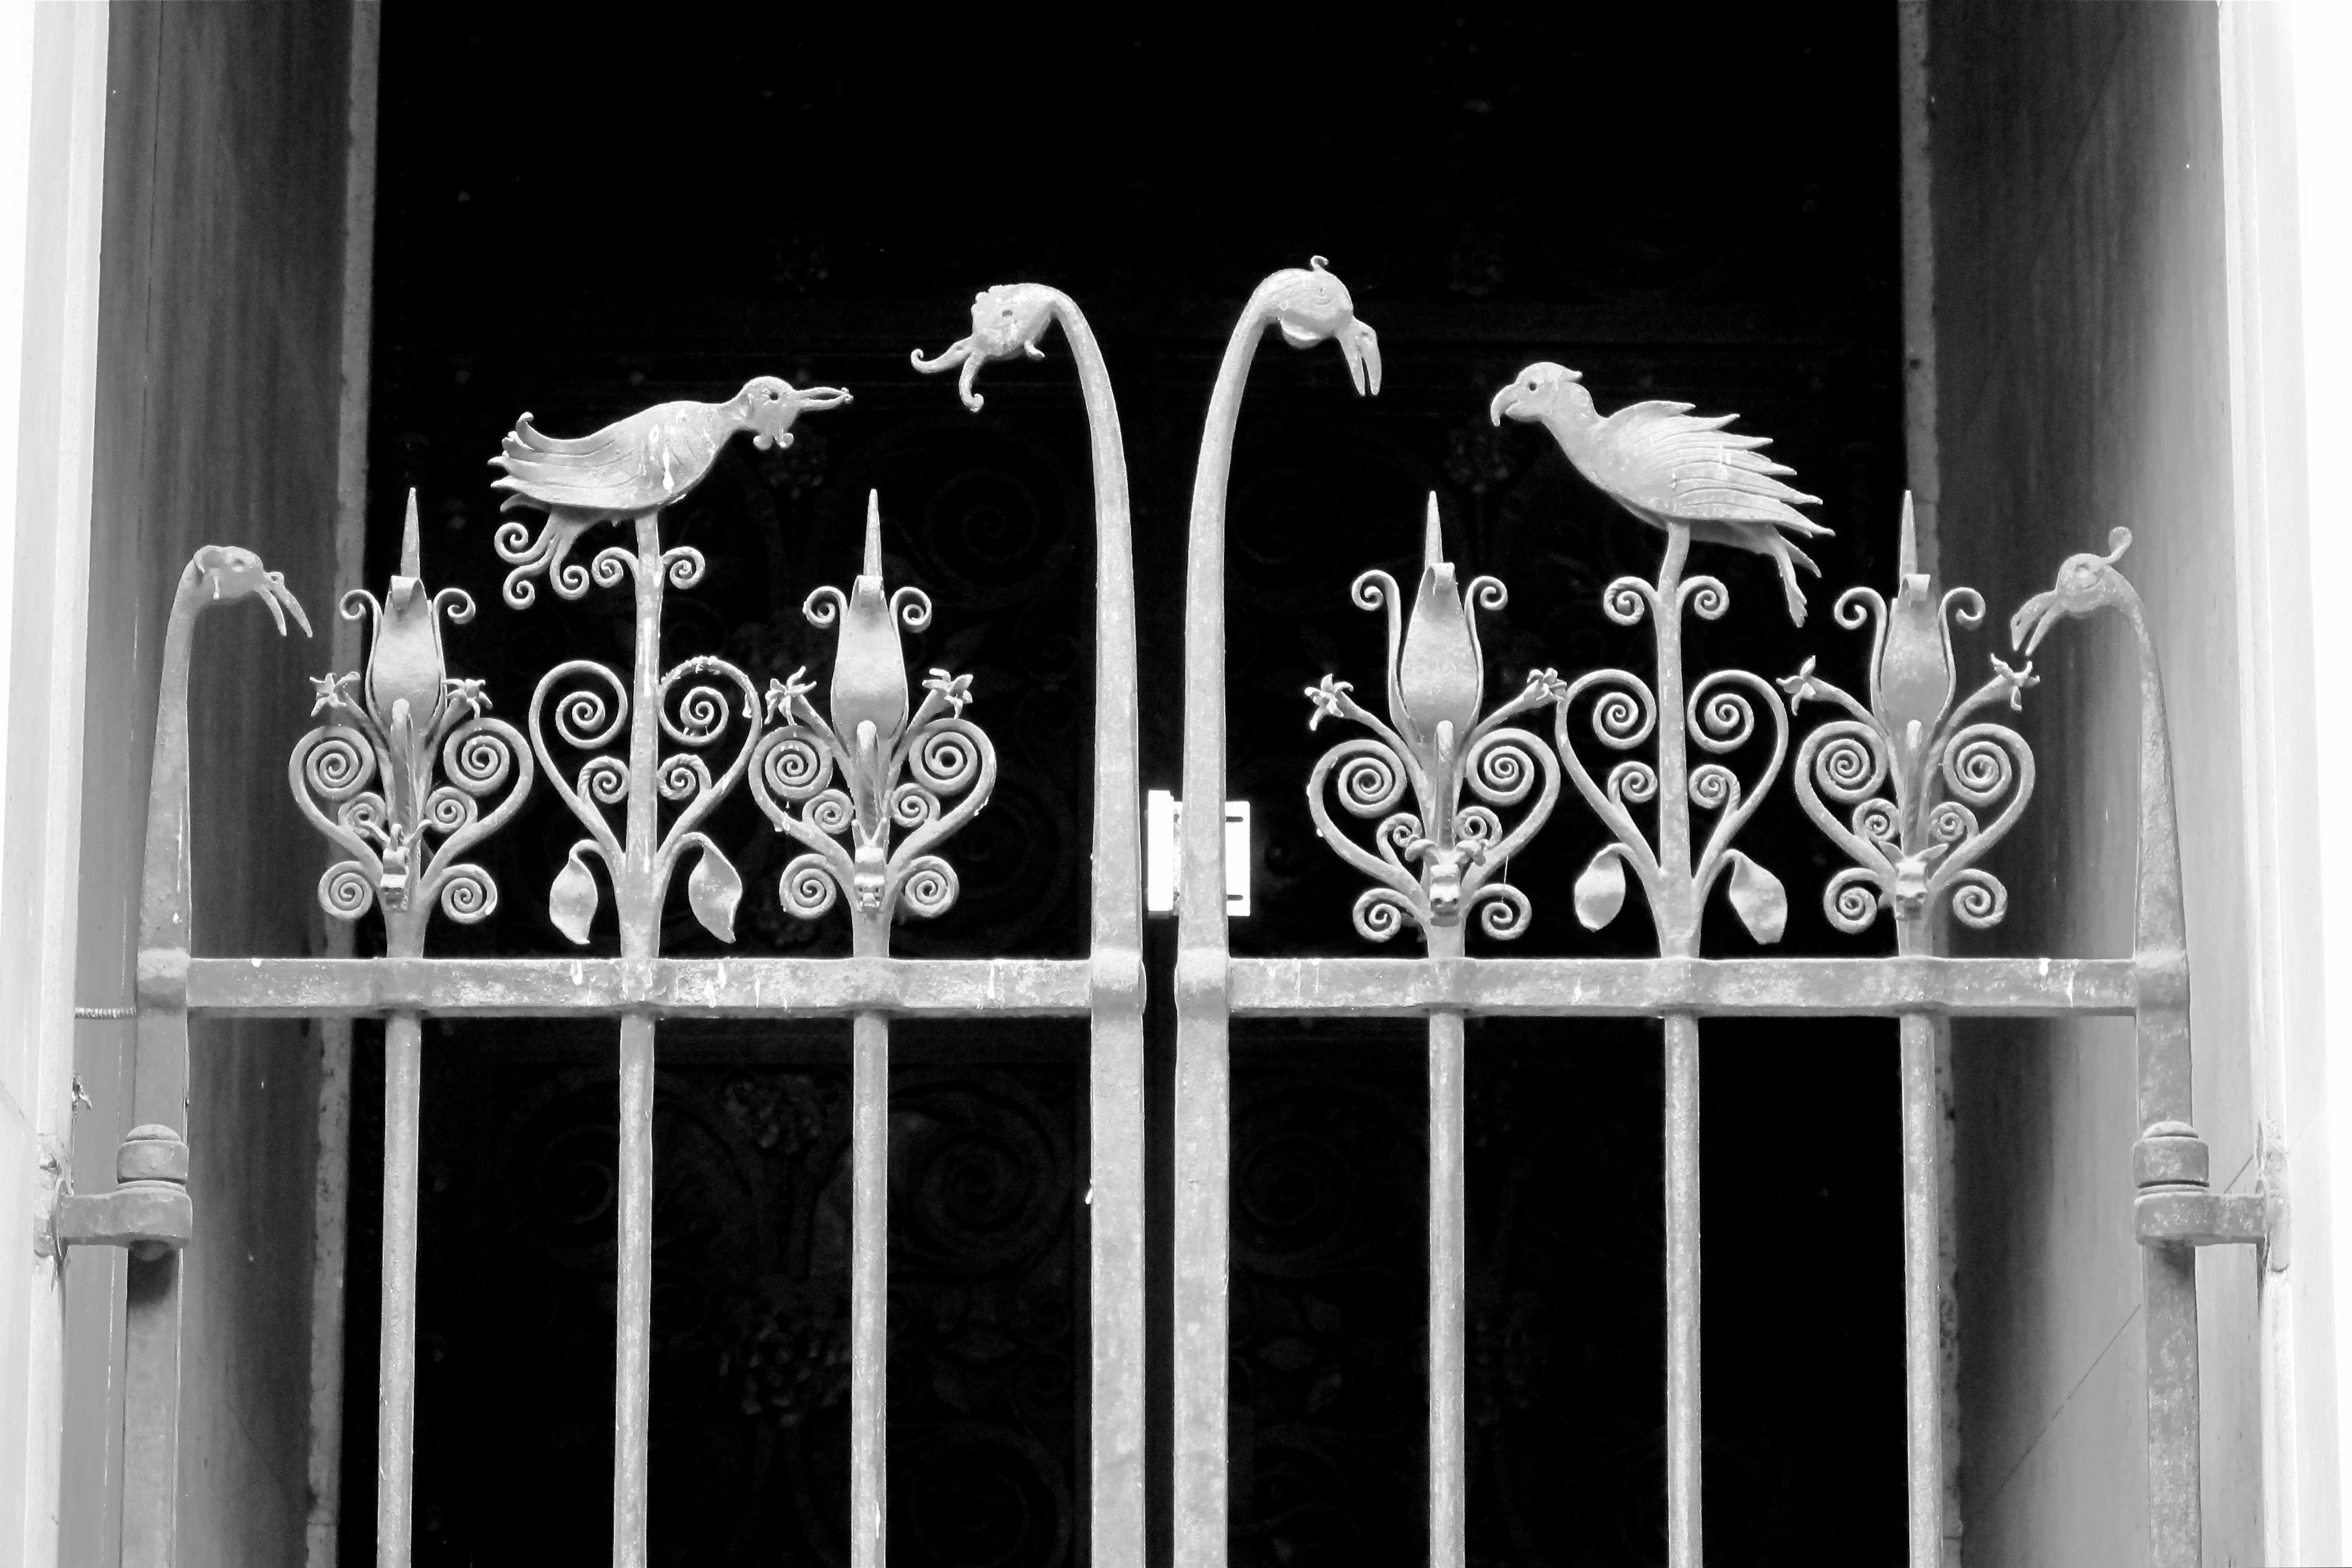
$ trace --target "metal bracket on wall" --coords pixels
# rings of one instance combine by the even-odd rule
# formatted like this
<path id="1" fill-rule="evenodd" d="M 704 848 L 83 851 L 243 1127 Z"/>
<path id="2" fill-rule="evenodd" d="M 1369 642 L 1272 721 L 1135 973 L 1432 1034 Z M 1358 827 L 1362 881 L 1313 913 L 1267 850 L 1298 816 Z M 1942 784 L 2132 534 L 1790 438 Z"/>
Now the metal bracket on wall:
<path id="1" fill-rule="evenodd" d="M 2284 1194 L 2273 1180 L 2268 1160 L 2253 1191 L 2246 1193 L 2214 1192 L 2210 1188 L 2210 1150 L 2189 1124 L 2168 1121 L 2151 1126 L 2134 1147 L 2135 1174 L 2139 1190 L 2135 1204 L 2137 1239 L 2142 1246 L 2252 1244 L 2266 1250 L 2283 1218 Z"/>
<path id="2" fill-rule="evenodd" d="M 189 1148 L 173 1129 L 158 1124 L 143 1124 L 131 1130 L 117 1155 L 118 1187 L 109 1192 L 83 1195 L 68 1193 L 59 1197 L 48 1230 L 49 1251 L 75 1245 L 125 1246 L 142 1260 L 187 1245 L 193 1230 L 192 1203 L 186 1186 L 189 1169 Z"/>

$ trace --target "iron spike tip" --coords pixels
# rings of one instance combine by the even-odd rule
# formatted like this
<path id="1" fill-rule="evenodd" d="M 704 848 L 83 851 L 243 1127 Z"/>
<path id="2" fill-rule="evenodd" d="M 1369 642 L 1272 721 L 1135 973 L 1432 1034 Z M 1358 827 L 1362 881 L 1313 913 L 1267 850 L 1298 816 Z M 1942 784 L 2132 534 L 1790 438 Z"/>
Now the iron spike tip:
<path id="1" fill-rule="evenodd" d="M 1912 492 L 1906 488 L 1903 497 L 1897 575 L 1899 581 L 1918 574 L 1915 511 Z"/>
<path id="2" fill-rule="evenodd" d="M 869 489 L 862 575 L 879 580 L 882 574 L 878 489 Z"/>
<path id="3" fill-rule="evenodd" d="M 419 517 L 416 488 L 413 486 L 408 490 L 404 528 L 400 575 L 414 580 L 421 578 L 421 559 Z"/>
<path id="4" fill-rule="evenodd" d="M 1424 549 L 1424 568 L 1433 567 L 1441 563 L 1444 559 L 1441 527 L 1437 495 L 1433 490 L 1429 494 L 1426 510 Z"/>

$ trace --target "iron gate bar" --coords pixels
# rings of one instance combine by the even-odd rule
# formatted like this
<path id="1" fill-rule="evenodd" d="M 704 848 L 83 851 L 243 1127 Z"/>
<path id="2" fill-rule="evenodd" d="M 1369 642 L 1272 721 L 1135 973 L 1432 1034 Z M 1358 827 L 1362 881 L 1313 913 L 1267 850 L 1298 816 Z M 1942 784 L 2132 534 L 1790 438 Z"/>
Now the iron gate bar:
<path id="1" fill-rule="evenodd" d="M 1792 782 L 1803 810 L 1855 863 L 1832 876 L 1822 894 L 1824 913 L 1838 930 L 1857 935 L 1891 911 L 1900 955 L 1931 954 L 1937 946 L 1934 918 L 1945 903 L 1960 924 L 1983 930 L 2000 923 L 2008 905 L 2005 886 L 1979 862 L 2023 813 L 2035 779 L 2032 751 L 2012 728 L 1977 716 L 2004 701 L 2014 710 L 2038 676 L 1992 657 L 1993 676 L 1960 701 L 1950 628 L 1981 623 L 1984 601 L 1972 588 L 1937 593 L 1931 575 L 1918 570 L 1914 507 L 1906 492 L 1900 522 L 1895 597 L 1890 601 L 1868 588 L 1850 588 L 1836 601 L 1835 618 L 1845 629 L 1872 628 L 1866 705 L 1814 674 L 1811 658 L 1781 685 L 1793 716 L 1811 699 L 1843 714 L 1811 730 L 1800 747 Z M 1946 1545 L 1940 1183 L 1937 1145 L 1942 1113 L 1936 1079 L 1936 1028 L 1931 1015 L 1909 1009 L 1901 1016 L 1899 1089 L 1902 1129 L 1908 1527 L 1910 1568 L 1940 1568 Z M 1844 821 L 1828 802 L 1851 809 Z"/>
<path id="2" fill-rule="evenodd" d="M 1057 323 L 1071 350 L 1088 426 L 1096 518 L 1096 669 L 1090 946 L 1085 989 L 1093 1019 L 1088 1073 L 1087 1188 L 1090 1326 L 1090 1543 L 1095 1565 L 1142 1565 L 1145 1553 L 1145 1065 L 1139 689 L 1129 486 L 1119 420 L 1106 363 L 1084 314 L 1066 294 L 1043 285 L 1017 284 L 992 287 L 974 297 L 971 333 L 931 361 L 913 354 L 915 368 L 931 373 L 960 366 L 959 392 L 975 413 L 984 402 L 973 385 L 982 363 L 1019 356 L 1042 360 L 1039 340 Z M 1010 966 L 1007 982 L 1053 986 L 1064 968 L 1035 961 Z M 937 966 L 924 966 L 910 981 L 919 986 Z"/>
<path id="3" fill-rule="evenodd" d="M 189 1152 L 185 1139 L 189 1076 L 188 1014 L 185 1008 L 142 1001 L 133 1048 L 132 1125 L 117 1154 L 118 1194 L 150 1194 L 173 1222 L 173 1236 L 129 1239 L 132 1256 L 126 1272 L 125 1345 L 121 1547 L 124 1568 L 170 1568 L 174 1561 L 180 1473 L 181 1332 L 184 1305 L 181 1248 L 192 1238 L 193 1218 L 188 1203 Z M 259 557 L 241 548 L 207 546 L 196 551 L 180 577 L 165 625 L 144 848 L 140 926 L 141 949 L 187 947 L 192 931 L 193 894 L 190 837 L 188 694 L 195 622 L 210 608 L 247 598 L 258 599 L 284 634 L 288 612 L 309 636 L 308 617 L 278 573 L 267 571 Z M 67 1225 L 58 1228 L 60 1242 L 77 1239 Z"/>
<path id="4" fill-rule="evenodd" d="M 318 887 L 327 913 L 351 919 L 374 907 L 382 911 L 388 953 L 402 960 L 421 958 L 428 920 L 436 907 L 460 924 L 478 923 L 497 908 L 496 883 L 462 855 L 519 812 L 534 779 L 532 756 L 520 733 L 485 713 L 490 703 L 479 682 L 448 677 L 438 627 L 444 615 L 457 624 L 472 619 L 474 601 L 462 591 L 430 591 L 422 581 L 416 495 L 411 490 L 404 515 L 401 562 L 382 601 L 361 588 L 342 596 L 341 615 L 372 626 L 365 674 L 332 674 L 314 681 L 313 716 L 325 712 L 329 721 L 299 739 L 289 758 L 289 780 L 299 809 L 348 857 L 329 866 Z M 379 1561 L 396 1568 L 408 1561 L 413 1496 L 422 1036 L 420 1013 L 407 1008 L 389 1014 L 385 1030 L 384 1181 L 382 1211 L 376 1528 Z M 485 816 L 480 802 L 505 794 Z"/>
<path id="5" fill-rule="evenodd" d="M 1227 1550 L 1227 1383 L 1231 1075 L 1228 1027 L 1229 967 L 1223 812 L 1213 809 L 1186 811 L 1180 829 L 1175 1106 L 1173 1484 L 1174 1568 L 1223 1568 Z M 1265 331 L 1277 325 L 1294 348 L 1337 338 L 1359 392 L 1378 392 L 1381 367 L 1374 330 L 1356 319 L 1348 291 L 1317 256 L 1307 268 L 1275 272 L 1255 289 L 1229 339 L 1211 398 L 1192 492 L 1187 545 L 1182 799 L 1198 803 L 1225 800 L 1224 509 L 1234 439 L 1251 360 Z"/>

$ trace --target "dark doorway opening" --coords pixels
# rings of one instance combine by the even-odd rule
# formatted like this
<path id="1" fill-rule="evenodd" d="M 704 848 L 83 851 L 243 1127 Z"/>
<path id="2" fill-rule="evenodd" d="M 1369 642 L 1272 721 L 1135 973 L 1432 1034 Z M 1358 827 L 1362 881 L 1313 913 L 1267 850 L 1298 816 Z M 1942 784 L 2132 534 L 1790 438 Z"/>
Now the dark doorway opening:
<path id="1" fill-rule="evenodd" d="M 1488 424 L 1487 397 L 1531 359 L 1580 368 L 1604 407 L 1654 395 L 1739 413 L 1828 504 L 1814 624 L 1792 633 L 1766 565 L 1707 553 L 1735 607 L 1696 638 L 1693 667 L 1860 664 L 1822 612 L 1840 586 L 1888 580 L 1902 464 L 1893 14 L 1784 12 L 1600 19 L 1561 7 L 1475 7 L 1351 37 L 1118 20 L 1078 37 L 982 19 L 937 44 L 903 19 L 755 12 L 616 33 L 491 10 L 385 17 L 371 465 L 370 581 L 392 569 L 404 492 L 421 491 L 427 577 L 473 590 L 481 615 L 450 635 L 451 664 L 513 706 L 551 662 L 625 650 L 626 612 L 604 602 L 502 604 L 487 459 L 520 413 L 570 434 L 663 398 L 721 398 L 757 372 L 852 388 L 856 405 L 803 422 L 788 455 L 733 447 L 671 523 L 713 566 L 671 614 L 672 655 L 723 651 L 759 680 L 829 657 L 796 611 L 810 588 L 851 575 L 866 488 L 880 490 L 892 575 L 927 588 L 940 614 L 909 661 L 964 669 L 1005 764 L 996 802 L 959 844 L 965 898 L 903 951 L 1077 956 L 1085 945 L 1092 563 L 1084 425 L 1065 359 L 992 371 L 978 418 L 905 360 L 961 336 L 970 294 L 996 281 L 1052 282 L 1089 312 L 1116 380 L 1133 473 L 1148 781 L 1177 778 L 1184 512 L 1209 382 L 1240 300 L 1265 272 L 1325 253 L 1383 340 L 1385 391 L 1360 402 L 1335 356 L 1262 351 L 1244 417 L 1232 502 L 1231 789 L 1257 808 L 1256 915 L 1234 933 L 1241 952 L 1355 952 L 1349 881 L 1307 825 L 1305 687 L 1325 672 L 1376 679 L 1379 628 L 1345 599 L 1356 571 L 1409 559 L 1433 489 L 1457 562 L 1511 585 L 1488 682 L 1643 658 L 1597 611 L 1601 584 L 1655 558 L 1536 432 Z M 1904 1531 L 1899 1190 L 1892 1029 L 1708 1025 L 1706 1509 L 1718 1552 L 1790 1563 L 1899 1552 Z M 1663 1560 L 1663 1304 L 1655 1030 L 1491 1025 L 1472 1034 L 1471 1555 L 1497 1563 Z M 895 1086 L 891 1507 L 893 1561 L 1051 1566 L 1084 1559 L 1083 1030 L 909 1031 Z M 1236 1030 L 1233 1552 L 1254 1565 L 1423 1561 L 1422 1074 L 1409 1030 L 1332 1021 Z M 660 1563 L 845 1562 L 845 1281 L 835 1225 L 845 1035 L 807 1029 L 663 1034 L 652 1551 Z M 428 1048 L 416 1562 L 432 1564 L 609 1551 L 611 1041 L 511 1028 L 442 1031 Z M 375 1264 L 371 1088 L 361 1074 L 352 1223 L 343 1558 L 372 1560 Z M 437 952 L 571 953 L 542 911 L 570 833 L 551 811 L 505 835 L 493 864 L 507 898 L 489 924 L 436 933 Z M 1513 873 L 1538 910 L 1525 954 L 1636 950 L 1638 919 L 1591 938 L 1574 925 L 1567 888 L 1601 831 L 1567 806 Z M 773 837 L 742 802 L 712 827 L 747 878 L 744 949 L 845 952 L 845 930 L 782 914 Z M 1742 840 L 1790 885 L 1791 952 L 1854 952 L 1819 914 L 1828 852 L 1784 798 Z M 1160 1142 L 1154 1216 L 1163 1343 L 1168 1168 Z M 716 950 L 681 910 L 670 951 Z M 1165 1438 L 1165 1361 L 1153 1369 L 1154 1442 Z M 1727 919 L 1708 951 L 1753 950 Z"/>

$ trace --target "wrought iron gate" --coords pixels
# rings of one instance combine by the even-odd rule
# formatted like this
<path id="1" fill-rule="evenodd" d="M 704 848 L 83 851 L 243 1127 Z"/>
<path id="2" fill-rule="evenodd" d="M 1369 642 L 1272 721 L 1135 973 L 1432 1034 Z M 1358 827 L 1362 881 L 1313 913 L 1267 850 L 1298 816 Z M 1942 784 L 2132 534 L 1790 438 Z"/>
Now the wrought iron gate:
<path id="1" fill-rule="evenodd" d="M 617 1019 L 621 1055 L 614 1562 L 635 1568 L 646 1555 L 653 1075 L 659 1019 L 782 1015 L 853 1019 L 852 1561 L 878 1568 L 884 1558 L 887 1084 L 893 1018 L 1088 1018 L 1092 1561 L 1139 1565 L 1144 1559 L 1143 995 L 1133 578 L 1126 468 L 1112 389 L 1090 329 L 1067 297 L 1034 284 L 980 294 L 970 333 L 919 371 L 959 370 L 963 402 L 983 363 L 1042 350 L 1056 324 L 1076 361 L 1091 430 L 1097 541 L 1093 923 L 1087 959 L 894 958 L 893 922 L 938 915 L 959 892 L 949 840 L 988 803 L 995 756 L 962 675 L 932 669 L 910 698 L 899 628 L 920 629 L 929 601 L 884 580 L 881 497 L 870 497 L 862 570 L 807 596 L 813 623 L 836 631 L 831 689 L 793 675 L 760 690 L 723 660 L 659 665 L 666 593 L 693 589 L 701 555 L 664 546 L 663 510 L 688 494 L 733 434 L 788 444 L 794 420 L 848 400 L 761 377 L 726 402 L 660 404 L 579 440 L 538 433 L 527 413 L 497 459 L 509 507 L 544 514 L 502 526 L 507 599 L 627 591 L 635 605 L 628 674 L 574 659 L 538 682 L 520 730 L 494 716 L 483 684 L 447 672 L 439 620 L 474 605 L 422 581 L 413 496 L 400 570 L 382 598 L 352 589 L 341 611 L 373 628 L 365 672 L 330 673 L 289 764 L 297 801 L 339 853 L 319 897 L 332 915 L 376 913 L 387 952 L 371 959 L 190 957 L 187 694 L 194 621 L 240 597 L 309 622 L 279 576 L 247 550 L 199 551 L 184 573 L 167 631 L 144 873 L 134 1112 L 118 1186 L 61 1201 L 58 1243 L 129 1245 L 123 1562 L 173 1562 L 178 1480 L 179 1249 L 199 1244 L 188 1194 L 185 1101 L 189 1015 L 374 1016 L 386 1020 L 378 1557 L 405 1563 L 415 1381 L 417 1204 L 422 1018 L 541 1016 Z M 1990 677 L 1962 696 L 1951 627 L 1982 620 L 1980 599 L 1942 591 L 1905 549 L 1891 598 L 1859 586 L 1834 601 L 1834 620 L 1871 637 L 1868 693 L 1857 697 L 1816 674 L 1685 670 L 1684 617 L 1719 618 L 1729 594 L 1687 567 L 1692 544 L 1731 545 L 1776 559 L 1793 620 L 1803 621 L 1800 538 L 1822 531 L 1759 440 L 1663 402 L 1601 416 L 1572 371 L 1531 365 L 1494 398 L 1491 415 L 1542 423 L 1572 463 L 1664 541 L 1656 578 L 1606 588 L 1601 609 L 1623 628 L 1647 625 L 1654 669 L 1540 670 L 1487 710 L 1475 620 L 1507 591 L 1492 578 L 1457 582 L 1433 496 L 1416 584 L 1359 577 L 1359 606 L 1385 614 L 1385 717 L 1360 703 L 1338 671 L 1307 692 L 1307 717 L 1353 726 L 1303 780 L 1318 831 L 1370 880 L 1354 908 L 1360 935 L 1386 943 L 1411 927 L 1421 957 L 1237 958 L 1229 955 L 1221 813 L 1194 811 L 1181 828 L 1176 1135 L 1174 1557 L 1179 1568 L 1217 1568 L 1226 1553 L 1231 1019 L 1320 1014 L 1423 1016 L 1428 1020 L 1430 1557 L 1458 1568 L 1465 1558 L 1465 1019 L 1475 1015 L 1662 1020 L 1665 1062 L 1668 1562 L 1700 1563 L 1699 1020 L 1706 1016 L 1895 1016 L 1901 1024 L 1911 1563 L 1943 1560 L 1935 1035 L 1940 1019 L 2129 1014 L 2137 1023 L 2141 1136 L 2134 1151 L 2145 1286 L 2152 1560 L 2166 1568 L 2200 1561 L 2196 1248 L 2264 1235 L 2263 1199 L 2215 1193 L 2190 1120 L 2188 973 L 2168 740 L 2156 652 L 2137 595 L 2116 567 L 2129 540 L 2070 559 L 2011 622 L 2014 647 L 2029 654 L 2057 621 L 2114 609 L 2128 621 L 2140 655 L 2140 831 L 2136 950 L 2128 959 L 1953 958 L 1937 952 L 1939 914 L 1979 928 L 2000 920 L 2007 893 L 1983 861 L 2029 803 L 2035 761 L 2000 721 L 2036 678 L 1993 658 Z M 1248 368 L 1262 338 L 1337 342 L 1365 394 L 1381 381 L 1378 340 L 1322 261 L 1273 275 L 1252 296 L 1225 350 L 1200 448 L 1187 589 L 1183 795 L 1224 799 L 1224 494 Z M 584 944 L 608 885 L 619 924 L 618 958 L 454 959 L 425 956 L 428 922 L 478 921 L 500 893 L 467 856 L 544 779 L 583 834 L 548 893 L 556 926 Z M 1702 956 L 1700 915 L 1717 889 L 1757 940 L 1776 942 L 1788 914 L 1779 879 L 1733 841 L 1786 765 L 1810 819 L 1851 862 L 1822 898 L 1842 930 L 1892 914 L 1897 952 L 1859 959 L 1723 959 Z M 700 824 L 740 783 L 793 841 L 779 894 L 810 921 L 841 911 L 854 936 L 848 959 L 663 957 L 660 918 L 676 873 L 711 934 L 731 942 L 743 881 Z M 1651 908 L 1656 956 L 1515 960 L 1467 954 L 1468 929 L 1514 938 L 1531 915 L 1510 860 L 1544 826 L 1567 782 L 1613 836 L 1575 883 L 1575 915 L 1597 931 L 1622 914 L 1631 877 Z M 614 524 L 625 538 L 581 563 L 582 537 Z"/>

